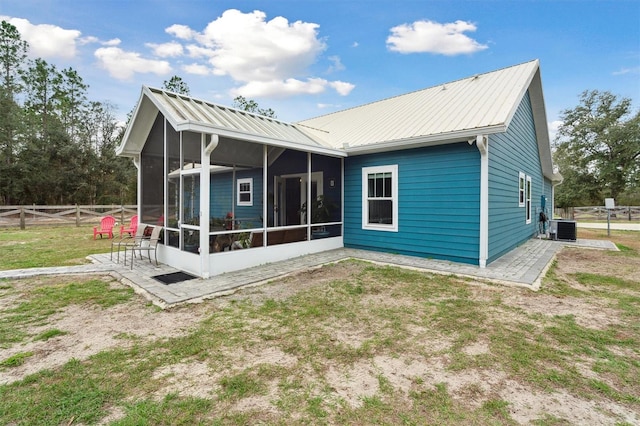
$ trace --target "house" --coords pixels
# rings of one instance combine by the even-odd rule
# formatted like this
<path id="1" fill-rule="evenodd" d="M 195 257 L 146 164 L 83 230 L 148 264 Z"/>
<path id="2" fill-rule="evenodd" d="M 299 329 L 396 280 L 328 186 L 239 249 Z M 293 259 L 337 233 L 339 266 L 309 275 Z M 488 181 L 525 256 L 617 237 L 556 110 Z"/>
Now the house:
<path id="1" fill-rule="evenodd" d="M 539 212 L 552 212 L 554 187 L 562 178 L 553 167 L 538 60 L 537 60 L 295 123 L 288 123 L 145 86 L 117 154 L 132 157 L 138 168 L 139 221 L 163 227 L 163 244 L 158 251 L 160 261 L 203 277 L 345 246 L 476 264 L 483 267 L 537 234 Z"/>

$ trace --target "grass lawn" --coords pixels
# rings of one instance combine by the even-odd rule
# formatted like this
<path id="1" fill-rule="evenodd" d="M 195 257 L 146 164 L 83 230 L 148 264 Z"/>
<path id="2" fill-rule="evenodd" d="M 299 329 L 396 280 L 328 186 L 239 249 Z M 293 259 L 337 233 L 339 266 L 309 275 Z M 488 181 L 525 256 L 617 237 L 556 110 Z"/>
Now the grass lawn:
<path id="1" fill-rule="evenodd" d="M 87 263 L 86 256 L 91 254 L 109 252 L 112 240 L 105 238 L 93 240 L 93 225 L 84 225 L 79 227 L 71 226 L 35 226 L 22 230 L 18 228 L 0 228 L 0 270 L 42 267 L 77 265 Z"/>
<path id="2" fill-rule="evenodd" d="M 0 424 L 22 425 L 95 424 L 127 425 L 326 424 L 493 424 L 497 425 L 640 424 L 640 233 L 614 231 L 611 238 L 622 249 L 617 252 L 565 248 L 558 256 L 538 292 L 350 260 L 291 276 L 226 297 L 161 311 L 110 277 L 50 277 L 0 281 Z M 28 236 L 15 231 L 26 244 L 41 246 L 32 264 L 67 264 L 92 252 L 109 250 L 108 242 L 93 241 L 89 231 Z M 76 244 L 85 247 L 54 255 L 57 240 Z M 579 229 L 579 238 L 606 238 L 606 231 Z M 0 251 L 16 246 L 3 230 L 0 234 Z M 12 261 L 1 268 L 16 267 L 24 253 L 15 248 Z"/>

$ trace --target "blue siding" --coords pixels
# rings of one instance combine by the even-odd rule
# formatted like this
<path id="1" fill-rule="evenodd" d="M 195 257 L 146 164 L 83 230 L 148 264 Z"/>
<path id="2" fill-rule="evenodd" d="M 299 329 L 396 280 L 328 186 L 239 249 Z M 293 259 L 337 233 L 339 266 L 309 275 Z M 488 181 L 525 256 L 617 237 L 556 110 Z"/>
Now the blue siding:
<path id="1" fill-rule="evenodd" d="M 225 173 L 223 174 L 212 174 L 210 180 L 210 216 L 213 218 L 223 219 L 227 213 L 232 211 L 232 196 L 233 192 L 232 173 Z"/>
<path id="2" fill-rule="evenodd" d="M 245 218 L 258 218 L 262 216 L 263 210 L 263 178 L 262 169 L 252 169 L 250 170 L 240 170 L 236 172 L 236 179 L 253 178 L 252 194 L 253 202 L 253 206 L 232 206 L 237 203 L 232 194 L 237 190 L 236 182 L 232 182 L 232 173 L 211 174 L 211 188 L 210 211 L 211 217 L 223 219 L 228 212 L 235 208 L 235 217 L 240 219 Z"/>
<path id="3" fill-rule="evenodd" d="M 477 264 L 479 255 L 479 153 L 476 147 L 465 142 L 450 145 L 352 157 L 345 159 L 345 182 L 344 245 L 348 247 L 368 249 Z M 362 229 L 362 167 L 389 165 L 398 164 L 399 184 L 399 232 L 374 231 Z"/>
<path id="4" fill-rule="evenodd" d="M 548 202 L 551 202 L 550 190 L 545 189 L 540 160 L 530 100 L 528 92 L 523 98 L 506 133 L 490 135 L 489 143 L 489 262 L 514 248 L 533 236 L 537 230 L 541 196 L 543 192 L 548 193 Z M 532 178 L 532 204 L 531 223 L 526 225 L 526 207 L 519 207 L 519 171 Z"/>

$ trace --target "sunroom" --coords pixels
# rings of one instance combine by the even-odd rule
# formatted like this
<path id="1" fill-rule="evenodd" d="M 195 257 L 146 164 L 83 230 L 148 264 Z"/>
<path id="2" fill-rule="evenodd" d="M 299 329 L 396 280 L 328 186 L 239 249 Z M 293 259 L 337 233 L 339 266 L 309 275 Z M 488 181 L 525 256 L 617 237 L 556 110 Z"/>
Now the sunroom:
<path id="1" fill-rule="evenodd" d="M 118 151 L 119 155 L 134 157 L 138 170 L 138 211 L 141 224 L 164 227 L 158 251 L 158 261 L 204 278 L 261 264 L 283 260 L 311 253 L 342 247 L 343 165 L 344 152 L 320 145 L 297 127 L 287 123 L 160 90 L 143 87 L 141 97 Z"/>

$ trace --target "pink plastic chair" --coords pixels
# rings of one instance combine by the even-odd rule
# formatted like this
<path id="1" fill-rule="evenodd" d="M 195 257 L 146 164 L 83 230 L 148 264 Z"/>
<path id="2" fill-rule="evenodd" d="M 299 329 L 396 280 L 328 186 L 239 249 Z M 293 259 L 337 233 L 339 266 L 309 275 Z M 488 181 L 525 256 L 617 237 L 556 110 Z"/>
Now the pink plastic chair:
<path id="1" fill-rule="evenodd" d="M 136 232 L 138 225 L 138 217 L 139 216 L 135 215 L 131 218 L 129 225 L 128 226 L 122 225 L 120 227 L 120 238 L 122 238 L 123 234 L 128 233 L 132 238 L 136 233 Z"/>
<path id="2" fill-rule="evenodd" d="M 93 236 L 95 241 L 97 235 L 100 235 L 101 239 L 104 233 L 109 238 L 113 238 L 113 227 L 115 226 L 116 220 L 113 216 L 106 216 L 101 219 L 100 229 L 96 226 L 93 231 Z"/>

